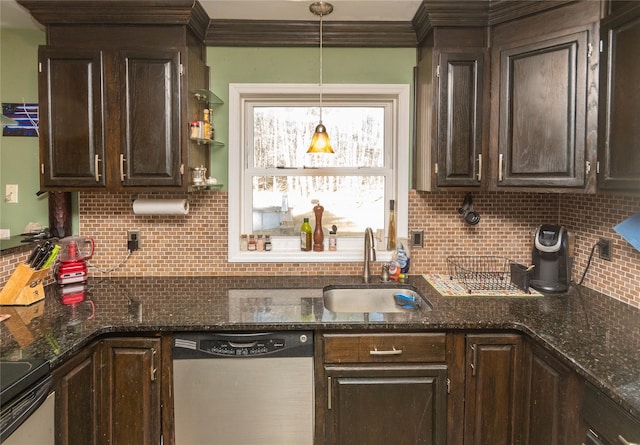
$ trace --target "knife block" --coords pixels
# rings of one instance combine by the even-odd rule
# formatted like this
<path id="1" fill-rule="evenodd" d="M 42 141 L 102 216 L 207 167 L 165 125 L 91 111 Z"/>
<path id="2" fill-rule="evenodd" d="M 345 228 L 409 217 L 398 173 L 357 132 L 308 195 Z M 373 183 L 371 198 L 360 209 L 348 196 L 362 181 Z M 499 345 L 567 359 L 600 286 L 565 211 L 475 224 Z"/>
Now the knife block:
<path id="1" fill-rule="evenodd" d="M 45 294 L 43 282 L 51 268 L 37 270 L 31 269 L 26 263 L 19 263 L 16 269 L 0 292 L 0 305 L 12 305 L 27 306 L 44 299 Z"/>

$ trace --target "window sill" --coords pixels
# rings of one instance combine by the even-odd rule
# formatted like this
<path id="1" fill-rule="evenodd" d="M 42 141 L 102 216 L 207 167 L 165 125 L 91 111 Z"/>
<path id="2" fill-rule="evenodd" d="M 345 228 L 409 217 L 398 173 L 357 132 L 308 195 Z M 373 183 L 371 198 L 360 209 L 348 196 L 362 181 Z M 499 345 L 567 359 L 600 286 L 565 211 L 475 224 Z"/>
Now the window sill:
<path id="1" fill-rule="evenodd" d="M 327 251 L 317 252 L 313 251 L 305 252 L 299 250 L 281 249 L 274 248 L 272 251 L 247 251 L 229 252 L 228 261 L 234 263 L 328 263 L 351 262 L 363 262 L 364 258 L 364 254 L 362 248 L 358 249 L 343 249 L 335 251 Z M 376 251 L 376 262 L 390 262 L 392 255 L 391 251 L 381 250 L 383 251 Z"/>

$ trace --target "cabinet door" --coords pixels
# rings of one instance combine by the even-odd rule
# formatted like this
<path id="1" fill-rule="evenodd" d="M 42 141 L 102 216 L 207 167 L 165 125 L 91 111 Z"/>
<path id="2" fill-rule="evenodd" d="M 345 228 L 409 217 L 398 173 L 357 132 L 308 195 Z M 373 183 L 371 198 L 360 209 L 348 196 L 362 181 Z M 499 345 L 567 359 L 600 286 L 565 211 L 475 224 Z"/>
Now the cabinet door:
<path id="1" fill-rule="evenodd" d="M 446 365 L 405 366 L 401 365 L 390 365 L 386 367 L 374 366 L 370 367 L 362 366 L 329 367 L 325 368 L 328 394 L 325 434 L 327 444 L 351 445 L 356 444 L 379 445 L 398 444 L 440 444 L 446 442 Z"/>
<path id="2" fill-rule="evenodd" d="M 640 53 L 638 46 L 640 39 L 640 6 L 622 15 L 604 23 L 601 29 L 599 121 L 598 186 L 605 189 L 640 190 L 640 107 L 640 83 L 638 77 L 640 70 Z"/>
<path id="3" fill-rule="evenodd" d="M 42 188 L 61 187 L 105 187 L 105 158 L 103 98 L 102 85 L 103 79 L 102 52 L 95 50 L 67 49 L 47 47 L 39 47 L 40 140 L 41 182 Z"/>
<path id="4" fill-rule="evenodd" d="M 560 445 L 578 442 L 577 437 L 577 427 L 579 420 L 580 401 L 578 396 L 579 388 L 577 377 L 571 370 L 540 348 L 534 347 L 527 367 L 528 382 L 526 390 L 525 415 L 527 422 L 525 443 L 529 445 Z"/>
<path id="5" fill-rule="evenodd" d="M 467 335 L 467 370 L 465 408 L 465 445 L 487 444 L 498 445 L 519 444 L 522 427 L 522 401 L 523 347 L 521 337 L 514 334 Z"/>
<path id="6" fill-rule="evenodd" d="M 588 48 L 588 31 L 580 32 L 526 44 L 506 44 L 495 49 L 493 55 L 499 59 L 499 90 L 499 112 L 497 186 L 564 187 L 585 187 L 587 62 Z"/>
<path id="7" fill-rule="evenodd" d="M 160 375 L 157 367 L 160 363 L 160 338 L 115 338 L 105 340 L 103 347 L 103 389 L 102 406 L 103 436 L 107 442 L 113 445 L 121 444 L 156 445 L 161 441 Z"/>
<path id="8" fill-rule="evenodd" d="M 99 347 L 96 345 L 81 353 L 75 358 L 58 370 L 54 371 L 56 402 L 56 428 L 56 445 L 96 445 L 100 443 L 98 426 L 100 393 L 100 362 Z"/>
<path id="9" fill-rule="evenodd" d="M 440 54 L 437 72 L 438 80 L 437 137 L 437 170 L 437 187 L 458 186 L 471 186 L 478 187 L 482 178 L 483 85 L 484 79 L 484 51 L 461 53 L 444 52 Z"/>
<path id="10" fill-rule="evenodd" d="M 122 93 L 121 132 L 121 150 L 119 162 L 120 180 L 123 186 L 182 186 L 182 143 L 181 74 L 180 51 L 146 50 L 140 51 L 119 51 L 119 64 Z"/>

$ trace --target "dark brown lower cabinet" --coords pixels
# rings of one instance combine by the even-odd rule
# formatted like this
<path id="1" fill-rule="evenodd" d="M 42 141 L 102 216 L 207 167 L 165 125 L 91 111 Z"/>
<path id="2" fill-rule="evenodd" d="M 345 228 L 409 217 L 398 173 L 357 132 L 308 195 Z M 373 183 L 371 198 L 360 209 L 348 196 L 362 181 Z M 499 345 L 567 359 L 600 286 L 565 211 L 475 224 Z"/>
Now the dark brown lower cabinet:
<path id="1" fill-rule="evenodd" d="M 629 413 L 602 392 L 590 384 L 585 383 L 582 406 L 580 412 L 580 434 L 582 439 L 581 443 L 588 445 L 629 445 L 640 443 L 640 420 L 632 417 Z"/>
<path id="2" fill-rule="evenodd" d="M 560 445 L 578 443 L 577 438 L 580 404 L 580 384 L 578 376 L 570 369 L 542 348 L 532 345 L 531 354 L 527 354 L 525 370 L 527 375 L 525 386 L 525 415 L 526 423 L 524 436 L 526 445 Z"/>
<path id="3" fill-rule="evenodd" d="M 340 367 L 331 367 L 326 369 L 328 392 L 326 443 L 343 445 L 358 444 L 379 445 L 398 444 L 442 444 L 446 435 L 446 365 L 428 365 L 392 366 L 370 367 L 366 366 Z"/>
<path id="4" fill-rule="evenodd" d="M 102 426 L 103 438 L 105 442 L 114 445 L 127 444 L 148 445 L 161 443 L 161 372 L 159 368 L 161 361 L 161 338 L 110 338 L 103 341 L 102 358 L 103 369 Z"/>
<path id="5" fill-rule="evenodd" d="M 521 443 L 521 436 L 523 421 L 522 408 L 523 366 L 524 350 L 522 338 L 516 334 L 467 334 L 466 363 L 465 412 L 464 427 L 464 445 L 507 445 Z"/>
<path id="6" fill-rule="evenodd" d="M 56 398 L 55 415 L 56 445 L 96 445 L 101 443 L 98 425 L 100 402 L 100 345 L 96 344 L 88 347 L 53 373 L 55 385 Z"/>
<path id="7" fill-rule="evenodd" d="M 322 335 L 320 343 L 323 356 L 323 365 L 316 368 L 321 376 L 316 379 L 318 403 L 323 415 L 317 417 L 324 427 L 322 433 L 325 445 L 351 445 L 356 444 L 379 445 L 419 445 L 442 444 L 446 442 L 447 416 L 447 389 L 446 336 L 442 333 L 339 333 Z"/>

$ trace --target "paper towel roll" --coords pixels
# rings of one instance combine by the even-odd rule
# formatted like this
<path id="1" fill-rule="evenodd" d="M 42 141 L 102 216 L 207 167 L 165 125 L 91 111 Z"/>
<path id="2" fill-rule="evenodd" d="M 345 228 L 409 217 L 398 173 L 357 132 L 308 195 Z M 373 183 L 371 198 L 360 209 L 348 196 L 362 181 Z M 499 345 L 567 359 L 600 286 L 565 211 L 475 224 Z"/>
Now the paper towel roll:
<path id="1" fill-rule="evenodd" d="M 134 214 L 143 215 L 186 215 L 189 211 L 189 202 L 185 199 L 138 199 L 133 201 L 133 210 Z"/>

